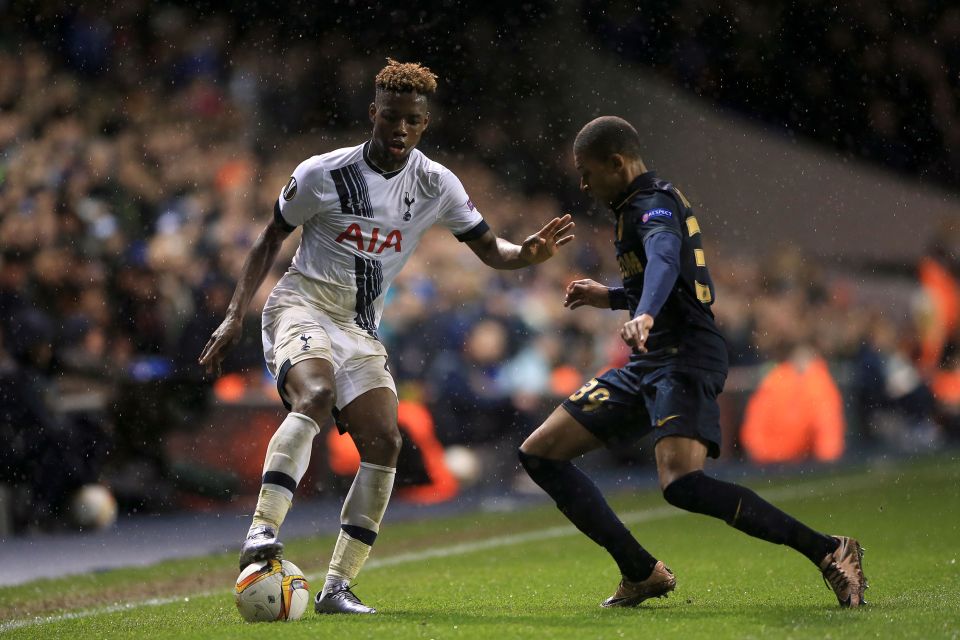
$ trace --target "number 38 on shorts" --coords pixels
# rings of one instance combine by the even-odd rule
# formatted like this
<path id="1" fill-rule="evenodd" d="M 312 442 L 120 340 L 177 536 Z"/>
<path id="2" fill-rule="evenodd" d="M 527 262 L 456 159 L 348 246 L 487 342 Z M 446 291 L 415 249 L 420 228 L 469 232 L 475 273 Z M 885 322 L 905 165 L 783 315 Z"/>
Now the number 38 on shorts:
<path id="1" fill-rule="evenodd" d="M 569 396 L 569 400 L 578 404 L 583 412 L 592 412 L 599 408 L 601 404 L 610 398 L 610 391 L 602 387 L 598 387 L 598 380 L 593 378 L 578 390 Z"/>

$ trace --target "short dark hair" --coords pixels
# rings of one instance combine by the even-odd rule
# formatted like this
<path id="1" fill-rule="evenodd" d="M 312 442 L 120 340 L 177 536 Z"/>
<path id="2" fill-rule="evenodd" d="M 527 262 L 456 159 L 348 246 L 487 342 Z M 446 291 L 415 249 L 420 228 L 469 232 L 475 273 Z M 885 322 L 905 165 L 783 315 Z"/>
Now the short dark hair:
<path id="1" fill-rule="evenodd" d="M 614 116 L 601 116 L 589 122 L 580 130 L 574 142 L 574 154 L 579 155 L 588 155 L 596 159 L 604 160 L 615 154 L 619 154 L 632 159 L 641 159 L 641 141 L 638 133 L 634 127 L 624 119 Z"/>
<path id="2" fill-rule="evenodd" d="M 428 68 L 416 63 L 403 63 L 391 58 L 387 58 L 387 65 L 376 75 L 375 84 L 377 92 L 383 91 L 400 92 L 416 92 L 423 95 L 428 95 L 434 93 L 437 87 L 437 76 Z"/>

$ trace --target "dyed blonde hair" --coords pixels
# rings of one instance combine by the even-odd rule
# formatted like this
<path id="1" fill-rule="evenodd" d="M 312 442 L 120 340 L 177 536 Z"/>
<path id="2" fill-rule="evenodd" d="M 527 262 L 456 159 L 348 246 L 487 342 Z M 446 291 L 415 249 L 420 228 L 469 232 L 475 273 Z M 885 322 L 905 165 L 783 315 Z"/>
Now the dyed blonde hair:
<path id="1" fill-rule="evenodd" d="M 428 95 L 434 93 L 437 87 L 437 76 L 428 68 L 418 63 L 403 63 L 387 57 L 387 65 L 376 75 L 375 84 L 377 91 L 404 92 L 416 92 L 423 95 Z"/>

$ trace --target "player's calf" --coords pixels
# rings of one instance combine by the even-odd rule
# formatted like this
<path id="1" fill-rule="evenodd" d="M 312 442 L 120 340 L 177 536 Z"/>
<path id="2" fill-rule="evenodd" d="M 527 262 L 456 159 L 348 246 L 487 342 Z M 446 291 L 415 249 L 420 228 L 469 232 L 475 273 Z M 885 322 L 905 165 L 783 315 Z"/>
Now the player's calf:
<path id="1" fill-rule="evenodd" d="M 281 559 L 283 547 L 277 540 L 277 533 L 291 505 L 294 493 L 308 466 L 312 442 L 319 430 L 317 423 L 308 416 L 295 412 L 290 412 L 274 434 L 268 446 L 264 464 L 261 489 L 251 527 L 241 547 L 239 562 L 241 570 L 253 562 L 270 559 Z"/>

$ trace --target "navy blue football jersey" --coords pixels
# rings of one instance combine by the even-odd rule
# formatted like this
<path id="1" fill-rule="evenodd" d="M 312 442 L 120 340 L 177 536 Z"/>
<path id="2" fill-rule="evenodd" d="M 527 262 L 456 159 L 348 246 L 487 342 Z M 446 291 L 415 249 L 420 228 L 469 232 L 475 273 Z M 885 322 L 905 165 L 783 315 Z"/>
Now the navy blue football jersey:
<path id="1" fill-rule="evenodd" d="M 716 325 L 710 307 L 715 298 L 715 291 L 703 250 L 701 229 L 688 201 L 672 184 L 658 178 L 655 172 L 651 171 L 637 177 L 613 209 L 616 217 L 615 244 L 629 311 L 634 315 L 643 292 L 644 274 L 648 261 L 643 242 L 655 233 L 672 233 L 681 239 L 678 277 L 665 303 L 658 313 L 646 344 L 647 353 L 635 352 L 631 360 L 654 366 L 673 363 L 726 372 L 727 368 L 726 345 Z"/>

